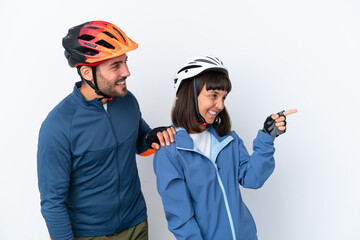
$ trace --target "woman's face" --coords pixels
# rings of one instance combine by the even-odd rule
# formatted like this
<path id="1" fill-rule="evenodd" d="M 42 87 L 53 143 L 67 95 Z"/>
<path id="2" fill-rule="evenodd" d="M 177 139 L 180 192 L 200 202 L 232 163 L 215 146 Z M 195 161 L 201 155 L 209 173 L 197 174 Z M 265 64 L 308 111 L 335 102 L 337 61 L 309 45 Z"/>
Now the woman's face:
<path id="1" fill-rule="evenodd" d="M 202 89 L 198 97 L 198 103 L 199 111 L 201 115 L 205 120 L 208 124 L 212 124 L 214 121 L 216 117 L 224 108 L 224 101 L 227 95 L 227 91 L 221 90 L 206 90 L 206 84 Z"/>

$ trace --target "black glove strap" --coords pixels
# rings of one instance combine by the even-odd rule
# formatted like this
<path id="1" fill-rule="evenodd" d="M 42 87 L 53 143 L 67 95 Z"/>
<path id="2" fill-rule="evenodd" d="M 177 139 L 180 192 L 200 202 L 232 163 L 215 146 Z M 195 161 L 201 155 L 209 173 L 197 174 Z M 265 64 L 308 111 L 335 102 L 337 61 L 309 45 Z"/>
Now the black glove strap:
<path id="1" fill-rule="evenodd" d="M 152 130 L 147 136 L 145 139 L 145 142 L 148 148 L 152 148 L 152 143 L 156 143 L 160 145 L 160 142 L 157 136 L 157 133 L 160 132 L 166 131 L 167 129 L 171 127 L 172 126 L 167 126 L 169 127 L 159 127 L 152 129 Z"/>

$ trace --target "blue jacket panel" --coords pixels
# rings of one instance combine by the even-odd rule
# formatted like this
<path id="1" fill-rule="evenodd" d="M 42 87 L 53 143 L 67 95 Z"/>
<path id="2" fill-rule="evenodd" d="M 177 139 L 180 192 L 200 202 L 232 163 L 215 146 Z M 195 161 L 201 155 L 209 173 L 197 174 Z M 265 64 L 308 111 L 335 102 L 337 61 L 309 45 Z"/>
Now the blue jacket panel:
<path id="1" fill-rule="evenodd" d="M 74 91 L 53 109 L 42 124 L 39 135 L 38 152 L 38 181 L 41 199 L 41 210 L 46 222 L 50 235 L 53 240 L 73 239 L 73 237 L 86 237 L 113 234 L 129 228 L 143 221 L 147 218 L 144 198 L 142 194 L 136 165 L 135 154 L 145 152 L 147 148 L 144 139 L 151 129 L 142 118 L 136 98 L 129 92 L 124 98 L 116 98 L 108 102 L 108 113 L 104 109 L 101 102 L 96 100 L 86 101 L 78 90 L 81 85 L 80 81 L 74 88 Z"/>
<path id="2" fill-rule="evenodd" d="M 274 160 L 273 155 L 275 150 L 273 146 L 274 137 L 260 131 L 254 142 L 254 153 L 249 155 L 242 141 L 235 132 L 223 137 L 219 137 L 213 128 L 209 128 L 212 138 L 211 157 L 207 159 L 194 145 L 192 140 L 185 130 L 179 130 L 175 136 L 175 142 L 169 147 L 164 147 L 157 151 L 154 158 L 154 170 L 157 177 L 157 188 L 162 199 L 169 228 L 177 239 L 195 240 L 204 239 L 208 240 L 227 239 L 256 240 L 257 236 L 255 224 L 251 214 L 243 201 L 240 192 L 238 183 L 247 188 L 257 188 L 261 187 L 274 170 Z"/>

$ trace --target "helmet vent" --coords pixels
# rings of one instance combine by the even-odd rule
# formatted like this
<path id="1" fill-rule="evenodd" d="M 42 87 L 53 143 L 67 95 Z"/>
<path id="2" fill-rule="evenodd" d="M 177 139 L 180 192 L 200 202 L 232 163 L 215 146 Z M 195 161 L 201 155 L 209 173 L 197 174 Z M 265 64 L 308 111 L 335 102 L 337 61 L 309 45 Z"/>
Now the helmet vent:
<path id="1" fill-rule="evenodd" d="M 117 31 L 121 36 L 124 41 L 125 43 L 126 41 L 126 40 L 123 35 L 117 28 L 113 27 L 113 29 Z"/>
<path id="2" fill-rule="evenodd" d="M 221 64 L 222 65 L 223 64 L 219 59 L 215 57 L 215 59 L 209 56 L 206 56 L 209 58 Z"/>
<path id="3" fill-rule="evenodd" d="M 105 32 L 103 33 L 111 37 L 112 38 L 116 39 L 117 40 L 118 40 L 114 35 L 109 32 Z"/>
<path id="4" fill-rule="evenodd" d="M 94 30 L 99 29 L 100 29 L 100 27 L 90 26 L 84 26 L 87 28 L 92 29 L 96 29 Z"/>
<path id="5" fill-rule="evenodd" d="M 100 53 L 96 50 L 81 46 L 81 47 L 76 48 L 76 50 L 84 54 L 92 56 L 99 54 Z"/>
<path id="6" fill-rule="evenodd" d="M 178 74 L 183 71 L 194 68 L 198 68 L 202 66 L 199 65 L 189 65 L 191 66 L 187 66 L 183 68 L 178 71 Z"/>
<path id="7" fill-rule="evenodd" d="M 103 40 L 101 40 L 95 43 L 97 44 L 110 49 L 115 49 L 115 47 L 109 43 Z"/>
<path id="8" fill-rule="evenodd" d="M 213 65 L 217 65 L 215 64 L 213 64 L 215 63 L 208 60 L 202 59 L 198 59 L 194 61 L 208 63 Z"/>
<path id="9" fill-rule="evenodd" d="M 80 36 L 77 38 L 79 39 L 87 41 L 90 41 L 94 39 L 96 37 L 94 37 L 90 35 L 85 34 Z"/>

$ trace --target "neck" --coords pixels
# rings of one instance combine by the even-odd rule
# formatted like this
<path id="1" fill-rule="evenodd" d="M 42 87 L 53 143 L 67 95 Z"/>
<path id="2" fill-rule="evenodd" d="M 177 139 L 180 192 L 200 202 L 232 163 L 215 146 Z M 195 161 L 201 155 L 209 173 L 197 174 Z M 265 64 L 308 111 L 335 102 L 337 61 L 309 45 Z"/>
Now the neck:
<path id="1" fill-rule="evenodd" d="M 202 132 L 206 131 L 206 126 L 205 125 L 201 125 L 200 127 L 201 131 Z"/>
<path id="2" fill-rule="evenodd" d="M 107 98 L 103 98 L 103 97 L 103 96 L 96 94 L 95 92 L 87 83 L 83 82 L 79 90 L 83 97 L 88 101 L 92 100 L 96 98 L 102 98 L 104 99 L 101 100 L 103 104 L 107 103 Z"/>

